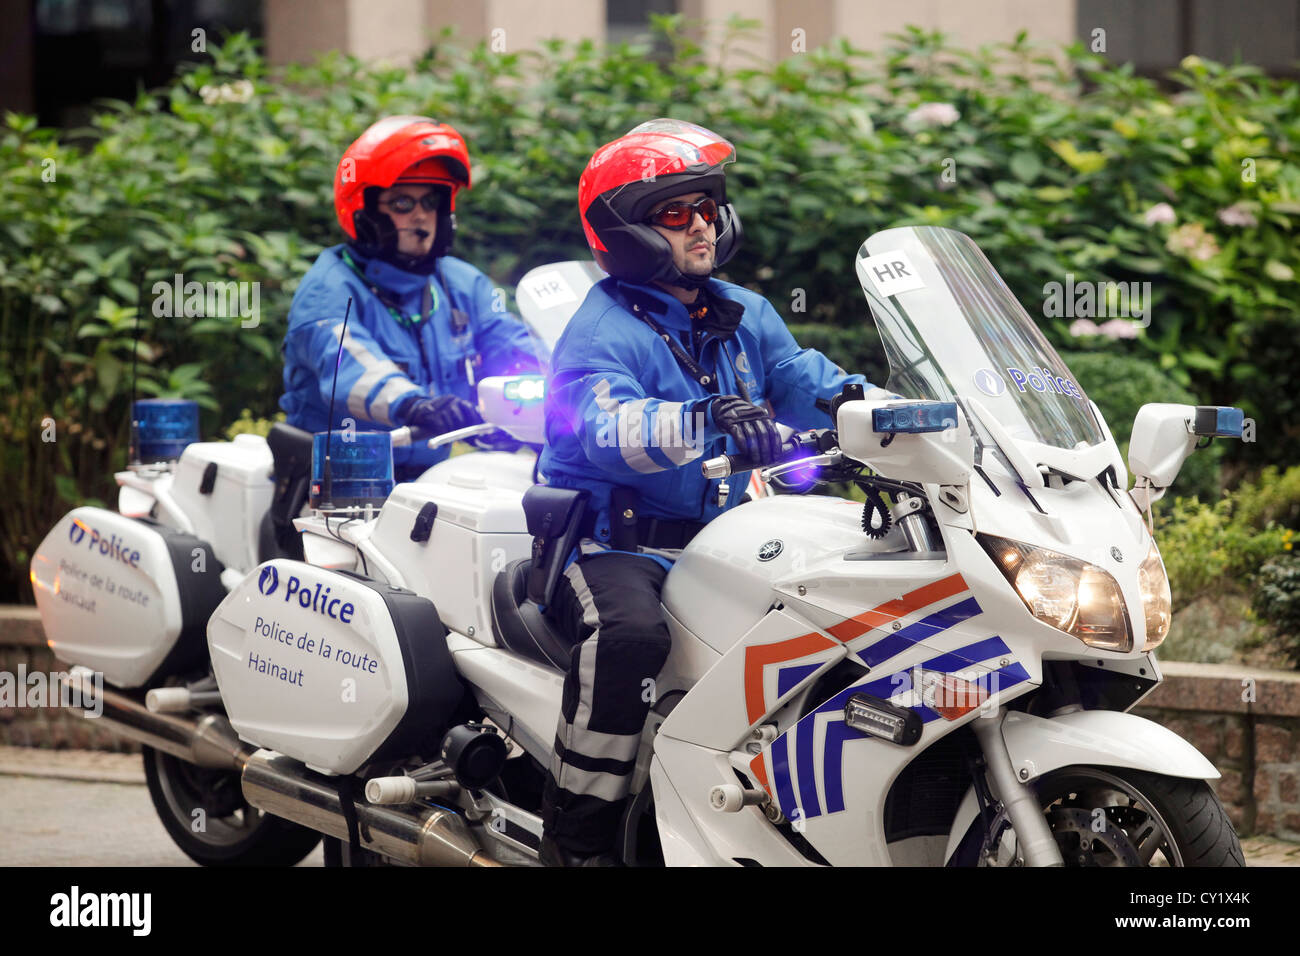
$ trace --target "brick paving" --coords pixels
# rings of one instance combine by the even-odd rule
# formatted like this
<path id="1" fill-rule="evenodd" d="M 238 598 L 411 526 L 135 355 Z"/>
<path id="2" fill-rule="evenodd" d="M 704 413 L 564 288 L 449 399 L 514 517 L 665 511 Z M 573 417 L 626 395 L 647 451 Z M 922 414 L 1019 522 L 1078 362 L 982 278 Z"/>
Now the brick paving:
<path id="1" fill-rule="evenodd" d="M 0 746 L 0 866 L 194 866 L 193 862 L 175 846 L 159 821 L 144 784 L 144 776 L 139 755 Z M 1241 841 L 1249 866 L 1300 866 L 1300 844 L 1265 837 L 1254 837 Z M 299 866 L 323 866 L 323 851 L 319 846 Z"/>

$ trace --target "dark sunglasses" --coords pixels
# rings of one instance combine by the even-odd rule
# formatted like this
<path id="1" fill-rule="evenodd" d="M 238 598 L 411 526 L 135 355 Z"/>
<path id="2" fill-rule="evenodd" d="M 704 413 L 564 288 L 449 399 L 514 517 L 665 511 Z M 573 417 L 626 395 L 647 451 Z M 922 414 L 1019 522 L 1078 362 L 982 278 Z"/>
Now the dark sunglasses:
<path id="1" fill-rule="evenodd" d="M 417 200 L 410 196 L 403 194 L 381 204 L 387 206 L 399 214 L 406 214 L 413 211 L 417 203 L 427 212 L 436 212 L 441 206 L 441 196 L 436 192 L 431 192 L 422 196 Z"/>
<path id="2" fill-rule="evenodd" d="M 683 201 L 671 203 L 651 215 L 647 221 L 665 228 L 676 231 L 689 228 L 697 212 L 706 224 L 712 224 L 718 219 L 719 209 L 715 200 L 709 197 L 705 197 L 693 203 L 688 203 Z"/>

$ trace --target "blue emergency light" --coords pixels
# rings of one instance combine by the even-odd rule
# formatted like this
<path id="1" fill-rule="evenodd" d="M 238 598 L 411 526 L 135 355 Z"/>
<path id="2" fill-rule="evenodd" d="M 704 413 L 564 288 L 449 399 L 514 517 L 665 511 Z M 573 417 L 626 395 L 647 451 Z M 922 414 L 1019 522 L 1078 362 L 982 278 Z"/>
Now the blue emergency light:
<path id="1" fill-rule="evenodd" d="M 310 491 L 310 507 L 315 508 L 328 503 L 336 508 L 361 507 L 367 504 L 381 506 L 394 487 L 391 437 L 388 432 L 379 431 L 316 432 L 313 439 L 312 476 Z M 327 437 L 329 441 L 331 471 L 329 488 L 325 488 L 325 453 Z"/>
<path id="2" fill-rule="evenodd" d="M 135 444 L 135 461 L 146 464 L 177 459 L 188 445 L 199 440 L 198 404 L 193 400 L 173 399 L 146 399 L 134 401 L 132 408 Z"/>
<path id="3" fill-rule="evenodd" d="M 943 431 L 957 427 L 957 407 L 955 402 L 932 402 L 924 401 L 900 404 L 874 409 L 872 417 L 873 430 L 878 433 L 922 433 Z"/>
<path id="4" fill-rule="evenodd" d="M 1214 406 L 1196 406 L 1193 433 L 1199 436 L 1228 437 L 1242 437 L 1244 428 L 1244 412 L 1241 408 Z"/>
<path id="5" fill-rule="evenodd" d="M 529 405 L 542 400 L 545 395 L 545 378 L 541 376 L 519 376 L 505 383 L 503 390 L 503 396 L 508 400 L 513 401 L 521 405 Z"/>

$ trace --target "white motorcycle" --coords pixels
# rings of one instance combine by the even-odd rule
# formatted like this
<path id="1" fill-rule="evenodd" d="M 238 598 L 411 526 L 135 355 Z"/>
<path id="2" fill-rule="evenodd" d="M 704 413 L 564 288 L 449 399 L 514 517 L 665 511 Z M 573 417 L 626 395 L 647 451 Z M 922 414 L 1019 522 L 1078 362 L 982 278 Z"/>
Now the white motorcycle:
<path id="1" fill-rule="evenodd" d="M 242 798 L 238 777 L 190 740 L 190 723 L 203 723 L 205 734 L 229 735 L 219 689 L 210 669 L 204 633 L 207 620 L 219 602 L 259 563 L 275 557 L 304 558 L 302 536 L 291 526 L 294 517 L 307 511 L 314 435 L 280 423 L 265 437 L 245 433 L 228 442 L 198 442 L 197 407 L 192 402 L 149 400 L 133 408 L 133 465 L 114 476 L 119 488 L 118 509 L 78 508 L 56 525 L 32 560 L 32 577 L 49 644 L 60 658 L 100 672 L 116 702 L 114 725 L 144 746 L 144 765 L 151 798 L 170 836 L 196 861 L 213 865 L 297 862 L 315 846 L 320 836 L 258 811 Z M 526 326 L 548 355 L 582 294 L 600 275 L 593 264 L 570 262 L 532 271 L 519 283 L 517 298 Z M 515 453 L 482 449 L 430 467 L 416 481 L 431 484 L 480 480 L 485 475 L 520 494 L 534 482 L 536 451 L 526 447 Z M 436 437 L 403 427 L 385 434 L 394 449 L 427 439 L 432 448 L 501 431 L 535 449 L 543 441 L 537 428 L 518 426 L 514 405 L 488 386 L 481 399 L 485 423 Z M 106 563 L 127 580 L 90 571 L 95 563 Z M 179 728 L 169 714 L 186 714 L 189 724 Z M 541 390 L 540 378 L 523 385 Z M 76 595 L 79 578 L 88 593 Z"/>
<path id="2" fill-rule="evenodd" d="M 1219 774 L 1192 746 L 1159 725 L 1126 713 L 1162 679 L 1154 653 L 1170 626 L 1169 586 L 1144 514 L 1169 486 L 1200 436 L 1241 435 L 1238 409 L 1147 404 L 1136 418 L 1129 454 L 1134 490 L 1103 417 L 971 240 L 950 230 L 912 226 L 871 236 L 855 261 L 893 370 L 887 388 L 910 398 L 873 402 L 851 387 L 831 407 L 835 428 L 798 435 L 770 477 L 818 468 L 823 479 L 858 483 L 867 503 L 815 496 L 761 497 L 715 518 L 680 554 L 662 592 L 673 647 L 663 671 L 646 685 L 651 704 L 618 850 L 628 865 L 1242 865 L 1240 843 L 1207 781 Z M 374 518 L 319 513 L 298 520 L 308 561 L 267 560 L 232 589 L 208 620 L 208 647 L 230 726 L 169 714 L 181 742 L 239 777 L 250 805 L 339 840 L 345 859 L 440 865 L 537 864 L 539 805 L 571 649 L 528 596 L 542 597 L 573 540 L 582 496 L 543 487 L 522 494 L 484 479 L 398 485 Z M 725 456 L 704 462 L 705 475 L 720 480 L 748 466 Z M 520 418 L 541 413 L 535 401 L 518 403 Z M 120 703 L 109 696 L 104 716 L 118 720 Z"/>

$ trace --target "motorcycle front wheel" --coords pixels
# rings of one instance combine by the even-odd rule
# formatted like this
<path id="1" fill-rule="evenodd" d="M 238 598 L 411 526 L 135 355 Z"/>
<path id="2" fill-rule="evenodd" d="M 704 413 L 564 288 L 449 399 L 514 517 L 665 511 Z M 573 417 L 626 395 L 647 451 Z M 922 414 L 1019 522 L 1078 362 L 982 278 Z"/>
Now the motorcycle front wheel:
<path id="1" fill-rule="evenodd" d="M 1174 867 L 1234 867 L 1246 865 L 1240 842 L 1221 802 L 1206 781 L 1160 775 L 1126 768 L 1089 766 L 1070 766 L 1045 775 L 1033 785 L 1067 867 L 1112 867 L 1135 866 Z"/>
<path id="2" fill-rule="evenodd" d="M 142 748 L 146 781 L 152 802 L 169 837 L 192 859 L 205 866 L 292 866 L 306 857 L 320 841 L 320 834 L 252 807 L 244 799 L 238 773 L 199 767 L 147 746 Z"/>
<path id="3" fill-rule="evenodd" d="M 1067 867 L 1236 867 L 1246 865 L 1240 843 L 1224 807 L 1206 781 L 1173 777 L 1124 768 L 1079 765 L 1055 770 L 1032 783 Z M 996 835 L 988 842 L 980 819 L 975 821 L 950 862 L 951 866 L 1009 866 L 1024 865 L 1008 820 L 1000 814 L 992 825 Z"/>

